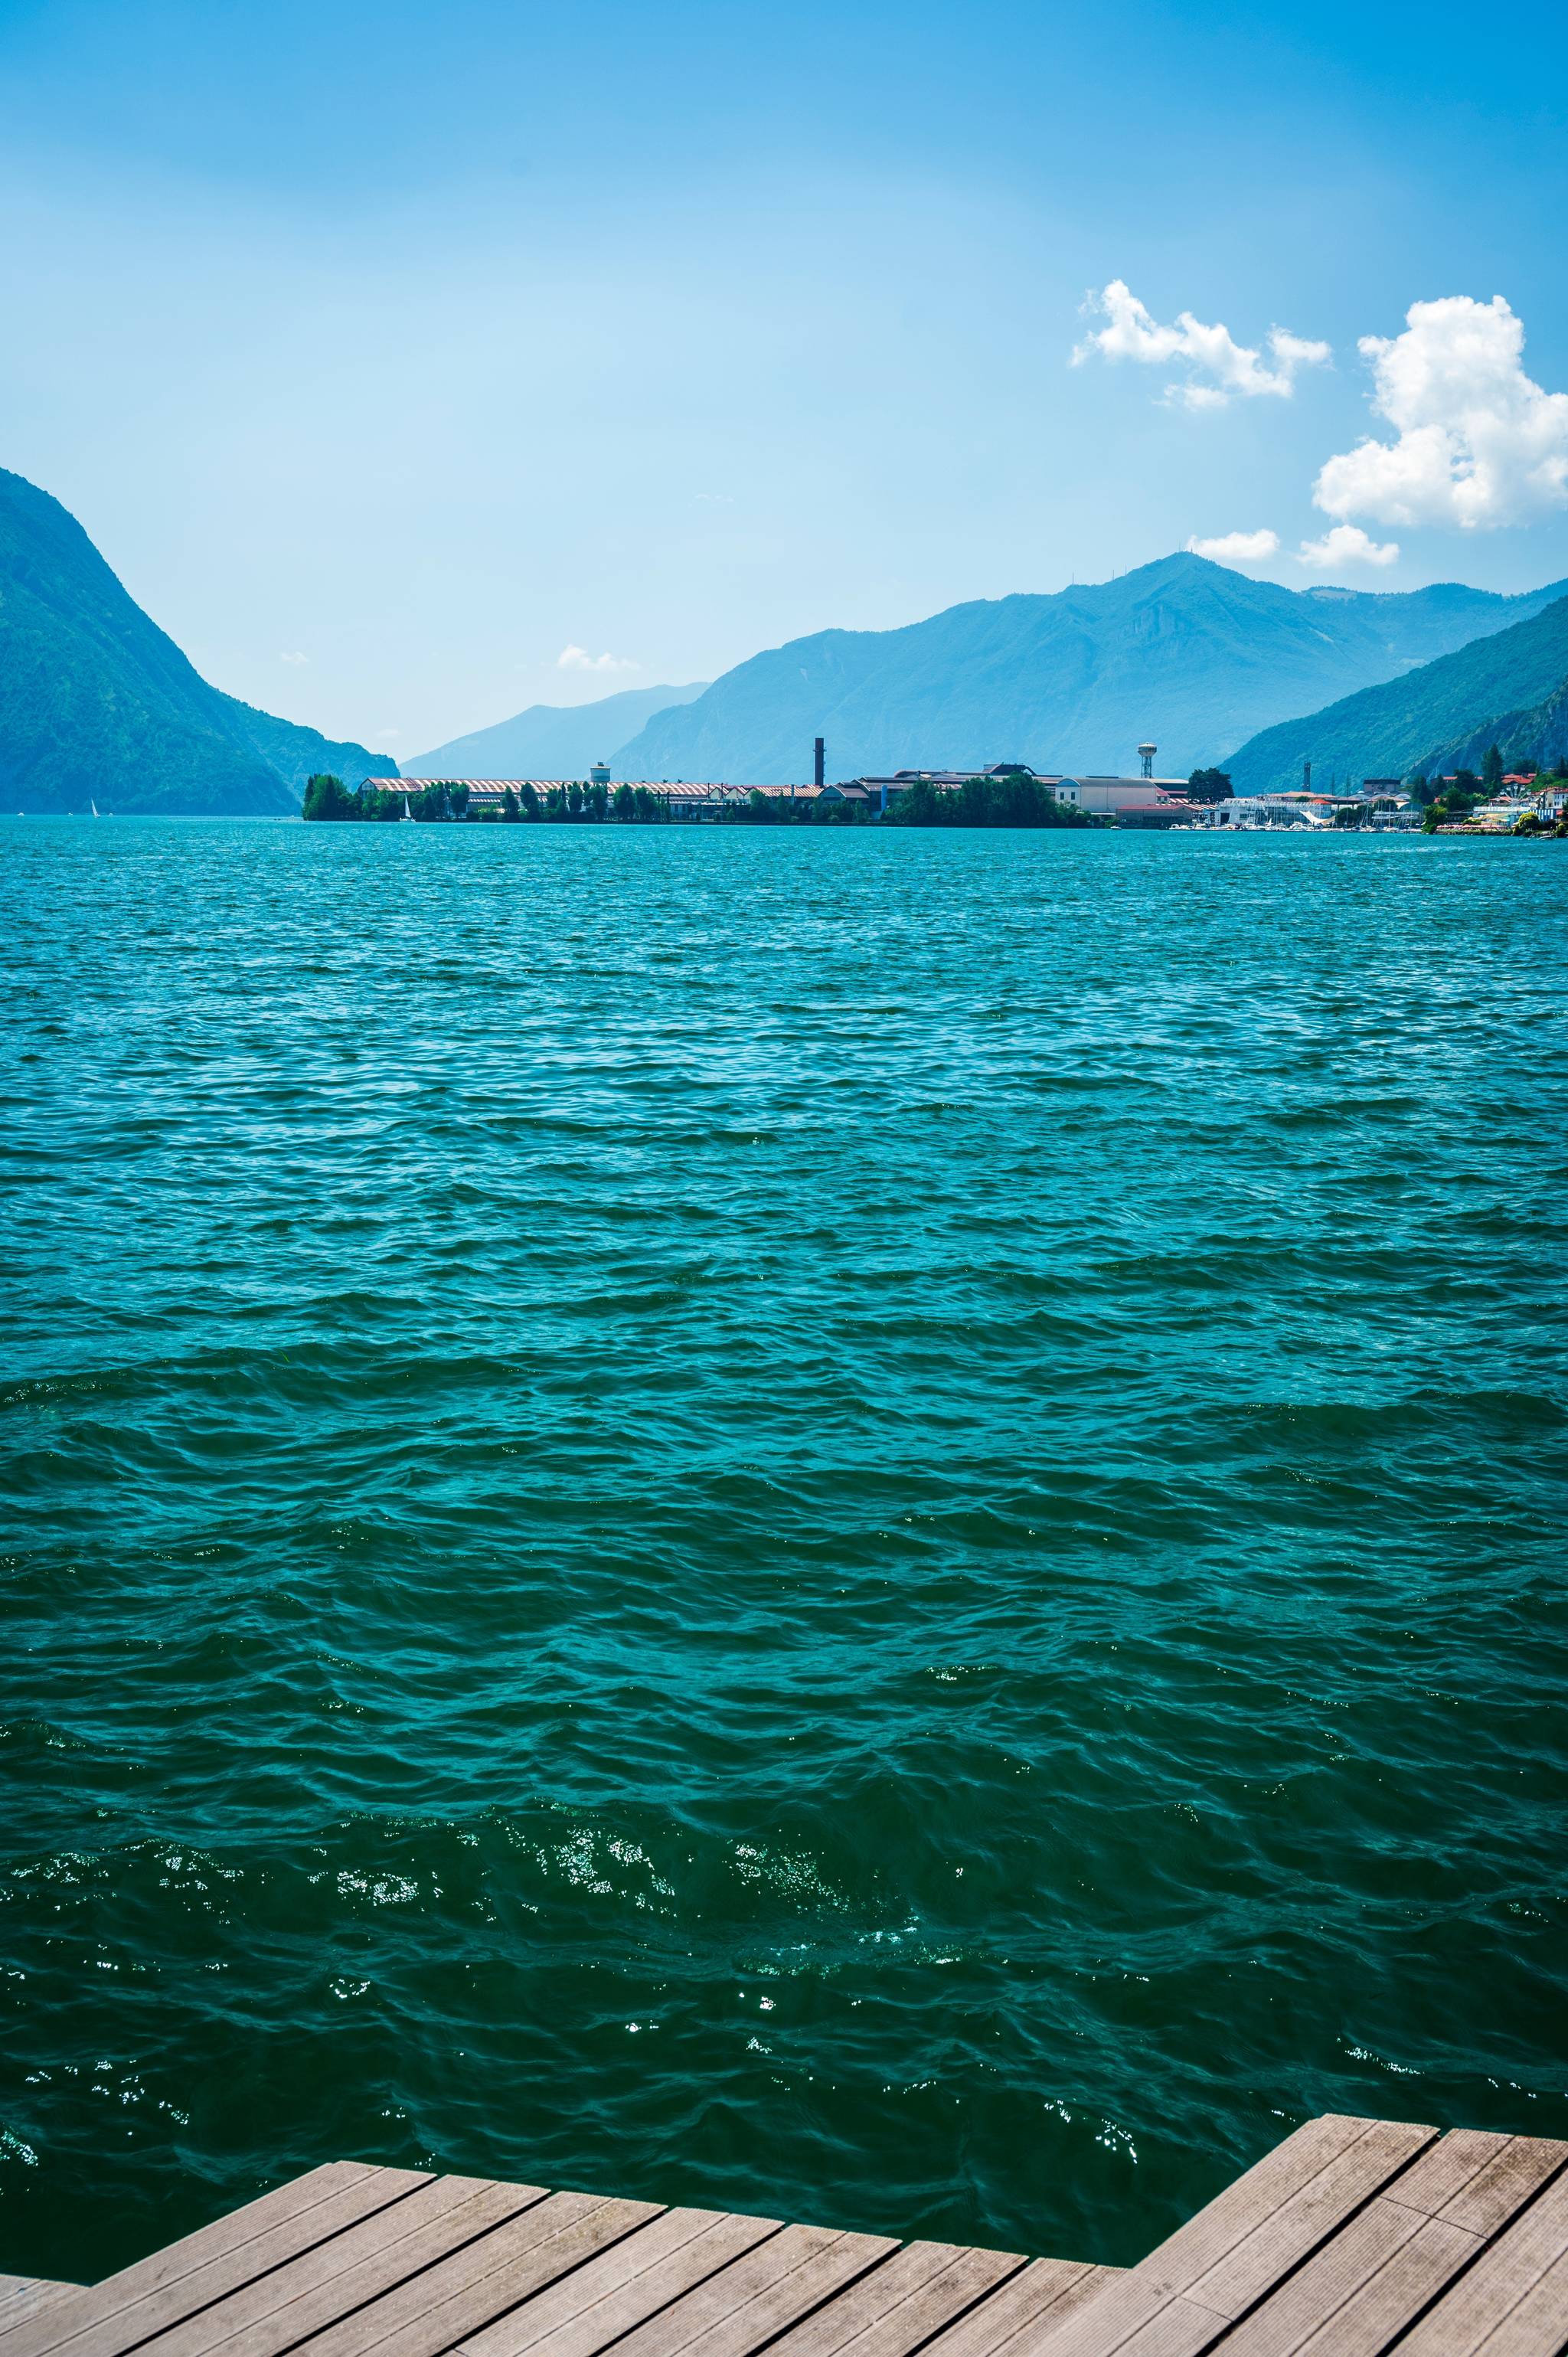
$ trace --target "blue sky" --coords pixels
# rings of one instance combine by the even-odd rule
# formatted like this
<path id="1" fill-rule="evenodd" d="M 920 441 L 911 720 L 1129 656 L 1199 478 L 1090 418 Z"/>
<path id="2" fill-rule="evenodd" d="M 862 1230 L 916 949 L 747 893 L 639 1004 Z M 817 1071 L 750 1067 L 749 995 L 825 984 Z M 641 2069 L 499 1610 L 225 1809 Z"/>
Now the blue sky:
<path id="1" fill-rule="evenodd" d="M 225 0 L 0 0 L 0 458 L 66 501 L 137 597 L 220 686 L 401 757 L 522 706 L 704 675 L 805 630 L 897 625 L 959 600 L 1102 577 L 1187 544 L 1246 533 L 1267 577 L 1395 588 L 1453 576 L 1509 589 L 1567 576 L 1568 299 L 1561 261 L 1568 143 L 1550 111 L 1568 59 L 1562 9 L 1304 5 L 522 5 Z M 1269 346 L 1272 328 L 1329 349 L 1328 358 Z M 1121 307 L 1083 314 L 1085 296 L 1121 284 Z"/>

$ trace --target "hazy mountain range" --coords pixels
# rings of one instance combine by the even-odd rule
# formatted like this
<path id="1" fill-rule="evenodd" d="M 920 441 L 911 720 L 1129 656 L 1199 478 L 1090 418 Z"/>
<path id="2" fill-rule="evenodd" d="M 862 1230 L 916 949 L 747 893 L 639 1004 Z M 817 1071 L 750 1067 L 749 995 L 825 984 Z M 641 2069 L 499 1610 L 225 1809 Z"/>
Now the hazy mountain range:
<path id="1" fill-rule="evenodd" d="M 627 778 L 779 782 L 809 778 L 813 736 L 825 736 L 830 777 L 1017 759 L 1041 770 L 1128 771 L 1142 739 L 1159 744 L 1158 770 L 1176 776 L 1220 757 L 1286 715 L 1311 711 L 1539 611 L 1563 586 L 1510 598 L 1454 584 L 1402 593 L 1286 588 L 1252 580 L 1192 554 L 1176 554 L 1101 585 L 962 605 L 901 630 L 877 632 L 823 631 L 756 656 L 725 673 L 692 703 L 659 713 L 618 751 L 615 765 Z"/>
<path id="2" fill-rule="evenodd" d="M 707 682 L 628 690 L 579 706 L 532 705 L 510 719 L 467 735 L 401 764 L 401 774 L 412 778 L 583 778 L 596 760 L 610 761 L 658 711 L 689 702 L 705 692 Z"/>
<path id="3" fill-rule="evenodd" d="M 128 594 L 80 525 L 59 502 L 21 477 L 0 468 L 0 811 L 85 812 L 94 799 L 102 810 L 173 814 L 287 814 L 297 811 L 305 780 L 315 770 L 332 770 L 352 783 L 378 768 L 370 751 L 256 710 L 209 685 Z"/>
<path id="4" fill-rule="evenodd" d="M 707 686 L 638 688 L 579 707 L 538 706 L 409 762 L 409 775 L 581 775 L 601 757 L 622 777 L 781 782 L 810 777 L 812 737 L 827 737 L 829 776 L 1017 759 L 1045 770 L 1128 770 L 1140 740 L 1155 741 L 1164 775 L 1219 759 L 1244 787 L 1293 786 L 1310 758 L 1320 779 L 1476 765 L 1495 737 L 1510 760 L 1563 750 L 1568 709 L 1568 583 L 1510 597 L 1449 583 L 1410 593 L 1282 588 L 1183 554 L 1100 585 L 960 606 L 897 631 L 823 631 L 751 658 Z M 337 741 L 242 704 L 209 684 L 128 595 L 80 526 L 53 498 L 0 469 L 0 809 L 105 811 L 289 815 L 310 772 L 329 768 L 350 784 L 392 766 L 358 743 Z"/>
<path id="5" fill-rule="evenodd" d="M 1563 684 L 1568 678 L 1568 598 L 1561 583 L 1544 609 L 1402 676 L 1349 696 L 1302 719 L 1286 721 L 1257 735 L 1223 763 L 1240 791 L 1285 791 L 1301 783 L 1304 761 L 1313 761 L 1315 784 L 1364 776 L 1408 777 L 1416 771 L 1449 773 L 1462 766 L 1477 770 L 1488 746 L 1496 740 L 1509 762 L 1527 757 L 1553 759 L 1563 748 Z"/>

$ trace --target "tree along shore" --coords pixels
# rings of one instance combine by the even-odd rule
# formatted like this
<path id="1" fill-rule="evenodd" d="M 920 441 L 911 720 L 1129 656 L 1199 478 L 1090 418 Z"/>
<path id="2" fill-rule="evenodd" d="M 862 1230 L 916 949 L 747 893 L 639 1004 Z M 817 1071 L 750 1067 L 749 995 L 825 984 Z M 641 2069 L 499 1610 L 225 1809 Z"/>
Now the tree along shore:
<path id="1" fill-rule="evenodd" d="M 1432 833 L 1466 821 L 1478 805 L 1491 800 L 1505 785 L 1504 761 L 1498 744 L 1493 743 L 1486 753 L 1479 774 L 1463 767 L 1447 778 L 1417 772 L 1409 782 L 1413 800 L 1423 808 L 1423 831 Z M 1568 783 L 1568 757 L 1563 757 L 1549 770 L 1532 761 L 1518 773 L 1532 788 Z M 1568 820 L 1557 822 L 1529 816 L 1520 821 L 1514 833 L 1568 837 Z"/>
<path id="2" fill-rule="evenodd" d="M 530 782 L 479 809 L 472 806 L 467 785 L 447 780 L 413 781 L 392 791 L 363 785 L 351 792 L 335 775 L 321 773 L 307 780 L 302 813 L 306 821 L 358 823 L 415 822 L 474 823 L 670 823 L 673 817 L 668 799 L 656 788 L 622 782 L 611 791 L 601 783 L 572 781 L 548 787 L 542 795 Z M 972 779 L 955 789 L 940 788 L 923 780 L 912 785 L 885 813 L 867 803 L 770 795 L 753 789 L 746 799 L 721 808 L 717 822 L 729 824 L 891 825 L 961 827 L 1097 827 L 1110 822 L 1058 801 L 1050 788 L 1026 771 Z"/>
<path id="3" fill-rule="evenodd" d="M 471 807 L 467 785 L 449 780 L 413 780 L 392 791 L 363 785 L 350 791 L 337 776 L 322 772 L 307 780 L 301 815 L 307 821 L 365 823 L 400 822 L 406 817 L 424 823 L 502 823 L 532 822 L 603 823 L 611 816 L 650 823 L 669 821 L 669 805 L 648 787 L 618 786 L 613 801 L 603 784 L 575 782 L 553 787 L 542 797 L 532 783 L 524 783 L 520 794 L 509 788 L 500 806 Z"/>

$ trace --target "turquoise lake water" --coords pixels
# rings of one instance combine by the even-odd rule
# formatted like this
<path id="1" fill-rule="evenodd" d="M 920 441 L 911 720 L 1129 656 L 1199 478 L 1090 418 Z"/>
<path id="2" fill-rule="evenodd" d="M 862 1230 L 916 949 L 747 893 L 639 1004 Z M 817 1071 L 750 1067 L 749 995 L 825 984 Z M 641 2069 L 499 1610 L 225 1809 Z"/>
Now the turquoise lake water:
<path id="1" fill-rule="evenodd" d="M 9 822 L 0 831 L 11 1017 L 5 1033 L 4 1661 L 0 1661 L 0 2267 L 90 2277 L 325 2157 L 359 2156 L 1125 2261 L 1305 2115 L 1326 2107 L 1568 2136 L 1568 1612 L 1564 1604 L 1568 846 L 1444 840 Z"/>

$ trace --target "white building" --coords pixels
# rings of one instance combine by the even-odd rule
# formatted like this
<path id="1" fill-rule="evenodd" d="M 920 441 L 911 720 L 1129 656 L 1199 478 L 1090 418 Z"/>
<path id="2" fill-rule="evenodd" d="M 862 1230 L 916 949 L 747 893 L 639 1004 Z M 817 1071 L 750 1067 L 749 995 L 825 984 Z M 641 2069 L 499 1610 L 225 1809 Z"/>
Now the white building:
<path id="1" fill-rule="evenodd" d="M 1152 819 L 1171 821 L 1188 817 L 1196 807 L 1187 802 L 1187 780 L 1085 774 L 1041 780 L 1052 785 L 1058 799 L 1092 813 L 1103 815 L 1146 814 Z"/>
<path id="2" fill-rule="evenodd" d="M 1326 797 L 1297 795 L 1240 795 L 1203 808 L 1198 823 L 1209 827 L 1229 827 L 1240 831 L 1326 828 L 1332 823 L 1333 803 Z"/>

